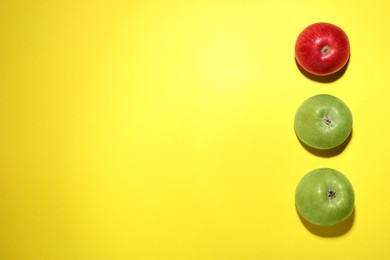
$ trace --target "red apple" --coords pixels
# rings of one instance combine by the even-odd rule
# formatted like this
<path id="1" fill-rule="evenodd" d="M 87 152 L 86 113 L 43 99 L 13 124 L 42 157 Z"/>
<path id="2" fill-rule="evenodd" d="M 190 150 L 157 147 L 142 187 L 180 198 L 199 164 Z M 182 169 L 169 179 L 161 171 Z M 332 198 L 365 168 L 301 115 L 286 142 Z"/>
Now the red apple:
<path id="1" fill-rule="evenodd" d="M 322 76 L 333 74 L 343 68 L 346 64 L 350 55 L 350 46 L 348 38 L 346 34 L 342 29 L 335 25 L 321 22 L 313 24 L 305 28 L 300 34 L 297 39 L 295 47 L 295 56 L 298 63 L 301 67 L 310 73 L 315 75 Z"/>

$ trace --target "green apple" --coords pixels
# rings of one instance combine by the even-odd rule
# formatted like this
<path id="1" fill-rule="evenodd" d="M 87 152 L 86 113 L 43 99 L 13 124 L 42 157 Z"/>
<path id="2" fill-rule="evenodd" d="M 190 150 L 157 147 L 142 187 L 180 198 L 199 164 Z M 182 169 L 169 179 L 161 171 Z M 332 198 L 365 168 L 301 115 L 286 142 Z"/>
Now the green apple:
<path id="1" fill-rule="evenodd" d="M 329 168 L 318 168 L 306 174 L 300 181 L 296 189 L 295 196 L 295 204 L 298 211 L 301 216 L 312 224 L 323 226 L 329 226 L 337 224 L 349 217 L 353 211 L 355 197 L 353 187 L 347 177 L 337 170 Z"/>
<path id="2" fill-rule="evenodd" d="M 294 121 L 294 129 L 299 139 L 305 144 L 311 147 L 322 150 L 335 148 L 343 143 L 349 136 L 352 130 L 352 113 L 346 104 L 338 98 L 334 96 L 326 94 L 319 94 L 311 97 L 304 101 L 296 111 Z"/>

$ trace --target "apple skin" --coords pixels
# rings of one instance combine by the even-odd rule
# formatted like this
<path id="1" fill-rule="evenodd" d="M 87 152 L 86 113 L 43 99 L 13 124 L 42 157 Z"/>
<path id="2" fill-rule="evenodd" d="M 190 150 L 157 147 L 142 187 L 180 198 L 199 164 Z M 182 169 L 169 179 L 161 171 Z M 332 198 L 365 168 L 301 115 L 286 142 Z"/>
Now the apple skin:
<path id="1" fill-rule="evenodd" d="M 295 114 L 294 121 L 294 130 L 299 139 L 305 144 L 315 149 L 324 150 L 332 149 L 339 146 L 345 142 L 351 133 L 353 120 L 351 111 L 345 103 L 337 97 L 327 94 L 320 94 L 308 98 L 300 105 Z"/>
<path id="2" fill-rule="evenodd" d="M 324 76 L 335 73 L 345 66 L 350 56 L 350 46 L 348 36 L 342 29 L 335 25 L 328 23 L 320 22 L 322 23 L 315 23 L 305 28 L 299 35 L 296 41 L 295 48 L 295 57 L 299 65 L 304 69 L 313 75 Z"/>
<path id="3" fill-rule="evenodd" d="M 346 176 L 337 170 L 329 168 L 318 168 L 308 173 L 302 178 L 297 186 L 295 194 L 295 203 L 297 210 L 302 217 L 313 224 L 321 226 L 330 226 L 338 224 L 350 216 L 354 209 L 355 199 L 354 190 L 352 185 Z"/>

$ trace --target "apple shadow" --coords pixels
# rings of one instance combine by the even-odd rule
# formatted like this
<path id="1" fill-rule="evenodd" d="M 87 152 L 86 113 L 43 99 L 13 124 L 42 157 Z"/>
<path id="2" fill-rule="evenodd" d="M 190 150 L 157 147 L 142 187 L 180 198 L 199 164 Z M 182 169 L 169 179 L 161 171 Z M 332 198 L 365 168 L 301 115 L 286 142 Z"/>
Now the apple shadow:
<path id="1" fill-rule="evenodd" d="M 297 210 L 297 213 L 302 223 L 308 231 L 309 231 L 313 234 L 322 237 L 327 237 L 329 238 L 334 237 L 338 237 L 346 234 L 352 228 L 354 223 L 356 207 L 353 211 L 351 214 L 348 218 L 341 222 L 335 225 L 331 226 L 319 226 L 311 223 L 302 217 Z"/>
<path id="2" fill-rule="evenodd" d="M 315 75 L 307 71 L 300 65 L 296 59 L 295 60 L 297 66 L 301 73 L 308 78 L 314 81 L 320 82 L 323 83 L 328 83 L 333 82 L 337 80 L 343 76 L 347 69 L 350 59 L 350 57 L 349 56 L 347 63 L 338 71 L 332 74 L 323 76 L 317 75 Z"/>
<path id="3" fill-rule="evenodd" d="M 328 158 L 336 156 L 343 152 L 348 144 L 352 138 L 353 133 L 353 129 L 350 134 L 346 140 L 341 144 L 338 146 L 334 148 L 328 149 L 319 149 L 311 147 L 301 141 L 297 135 L 297 138 L 302 146 L 309 152 L 316 156 L 321 157 Z"/>

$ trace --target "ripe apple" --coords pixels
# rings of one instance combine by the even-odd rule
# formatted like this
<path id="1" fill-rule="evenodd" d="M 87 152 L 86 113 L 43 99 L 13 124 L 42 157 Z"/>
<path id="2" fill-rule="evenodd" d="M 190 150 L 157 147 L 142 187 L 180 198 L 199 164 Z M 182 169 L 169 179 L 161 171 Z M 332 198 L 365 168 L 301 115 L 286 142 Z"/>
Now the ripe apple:
<path id="1" fill-rule="evenodd" d="M 302 217 L 313 224 L 323 226 L 329 226 L 337 224 L 349 217 L 353 211 L 355 197 L 353 187 L 347 177 L 337 170 L 329 168 L 318 168 L 308 173 L 302 178 L 297 186 L 295 194 L 295 202 L 297 210 Z"/>
<path id="2" fill-rule="evenodd" d="M 320 94 L 311 97 L 305 100 L 296 111 L 294 121 L 294 126 L 295 132 L 300 140 L 305 144 L 313 148 L 323 150 L 335 148 L 343 143 L 349 136 L 352 130 L 352 113 L 345 103 L 337 97 L 327 94 Z"/>
<path id="3" fill-rule="evenodd" d="M 344 67 L 348 60 L 350 55 L 350 47 L 349 40 L 346 33 L 342 29 L 335 25 L 321 22 L 322 23 L 315 23 L 305 28 L 299 35 L 296 41 L 295 48 L 295 57 L 299 65 L 308 72 L 315 75 L 323 76 L 332 74 Z"/>

